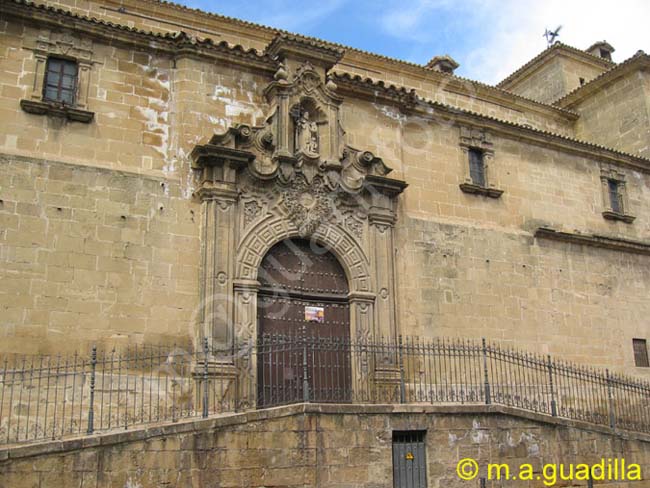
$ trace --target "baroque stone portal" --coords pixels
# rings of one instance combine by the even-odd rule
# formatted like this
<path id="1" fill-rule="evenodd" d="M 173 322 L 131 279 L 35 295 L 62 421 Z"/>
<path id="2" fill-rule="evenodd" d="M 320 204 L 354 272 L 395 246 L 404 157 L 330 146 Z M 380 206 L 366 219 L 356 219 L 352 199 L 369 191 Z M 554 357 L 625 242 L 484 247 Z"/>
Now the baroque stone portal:
<path id="1" fill-rule="evenodd" d="M 405 189 L 407 183 L 388 177 L 391 169 L 376 155 L 345 145 L 338 109 L 344 100 L 336 92 L 336 85 L 327 79 L 327 71 L 342 57 L 339 50 L 286 36 L 278 36 L 266 51 L 278 61 L 277 73 L 264 91 L 269 107 L 266 123 L 258 128 L 240 124 L 212 137 L 208 144 L 196 146 L 191 154 L 196 168 L 202 170 L 201 185 L 196 194 L 202 201 L 202 301 L 199 339 L 207 338 L 214 346 L 227 348 L 236 341 L 254 340 L 257 333 L 257 272 L 264 256 L 273 245 L 284 239 L 295 237 L 314 240 L 328 248 L 341 263 L 349 281 L 350 336 L 369 339 L 373 336 L 395 337 L 397 333 L 395 310 L 393 226 L 395 222 L 396 197 Z"/>

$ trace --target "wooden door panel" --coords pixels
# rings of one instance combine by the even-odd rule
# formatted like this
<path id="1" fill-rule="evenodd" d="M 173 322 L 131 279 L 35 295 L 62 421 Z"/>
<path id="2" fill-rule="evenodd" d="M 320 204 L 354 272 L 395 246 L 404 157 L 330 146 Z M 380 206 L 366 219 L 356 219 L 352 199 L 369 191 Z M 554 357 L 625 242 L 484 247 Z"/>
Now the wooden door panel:
<path id="1" fill-rule="evenodd" d="M 260 268 L 259 279 L 261 286 L 258 298 L 258 330 L 260 338 L 260 346 L 258 358 L 258 397 L 260 406 L 269 406 L 303 400 L 305 378 L 308 387 L 310 400 L 321 402 L 340 402 L 349 401 L 351 394 L 351 371 L 349 353 L 349 310 L 347 281 L 343 270 L 335 257 L 302 241 L 286 241 L 273 247 L 264 259 Z"/>

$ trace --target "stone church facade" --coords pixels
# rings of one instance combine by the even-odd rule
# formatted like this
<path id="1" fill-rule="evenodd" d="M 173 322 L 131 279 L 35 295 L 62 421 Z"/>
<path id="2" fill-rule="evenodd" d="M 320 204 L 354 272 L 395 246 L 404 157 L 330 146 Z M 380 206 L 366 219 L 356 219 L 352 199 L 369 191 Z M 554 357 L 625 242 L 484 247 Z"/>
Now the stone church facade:
<path id="1" fill-rule="evenodd" d="M 175 344 L 194 352 L 205 343 L 217 350 L 259 339 L 265 330 L 264 304 L 273 302 L 263 275 L 281 269 L 269 258 L 280 243 L 310 244 L 315 263 L 331 263 L 331 273 L 314 268 L 313 287 L 284 290 L 307 308 L 322 301 L 335 304 L 345 340 L 398 343 L 400 337 L 486 339 L 505 345 L 647 380 L 650 334 L 650 57 L 641 51 L 621 63 L 611 61 L 612 46 L 602 41 L 583 51 L 557 42 L 494 87 L 453 75 L 457 63 L 448 56 L 437 56 L 423 66 L 155 0 L 53 1 L 0 0 L 0 320 L 2 353 L 53 354 L 138 344 Z M 373 486 L 373 473 L 387 474 L 379 461 L 366 458 L 366 478 L 352 481 L 358 471 L 301 471 L 290 486 Z M 280 430 L 318 431 L 292 409 Z M 359 414 L 350 405 L 338 423 L 323 424 L 336 435 Z M 382 411 L 402 431 L 427 423 Z M 623 448 L 648 457 L 647 438 Z M 468 410 L 447 423 L 467 432 Z M 115 440 L 138 451 L 142 438 Z M 329 446 L 338 453 L 347 448 L 342 437 Z M 550 453 L 553 433 L 539 431 Z M 274 425 L 251 416 L 243 425 Z M 356 447 L 366 453 L 372 444 L 365 436 Z M 218 486 L 263 486 L 240 480 Z M 570 425 L 571 435 L 581 443 L 580 426 Z M 228 437 L 243 435 L 239 427 L 228 426 Z M 315 246 L 333 256 L 319 262 Z M 400 373 L 386 364 L 386 381 Z M 448 474 L 434 479 L 456 486 Z M 517 424 L 510 431 L 520 433 L 531 427 Z"/>
<path id="2" fill-rule="evenodd" d="M 611 45 L 600 43 L 587 52 L 557 43 L 495 87 L 455 77 L 451 58 L 436 56 L 428 66 L 419 66 L 202 12 L 154 2 L 51 3 L 51 7 L 3 1 L 2 112 L 2 270 L 3 350 L 41 353 L 82 348 L 89 344 L 162 343 L 197 344 L 204 336 L 221 343 L 256 335 L 256 274 L 263 255 L 279 240 L 299 236 L 326 244 L 342 263 L 350 284 L 350 324 L 353 335 L 489 337 L 532 350 L 647 377 L 648 370 L 635 367 L 632 339 L 648 340 L 648 157 L 648 56 L 641 52 L 619 64 L 611 62 Z M 68 59 L 78 71 L 72 104 L 47 102 L 43 88 L 49 59 Z M 482 157 L 478 185 L 470 171 L 470 154 Z M 312 117 L 303 130 L 300 113 Z"/>

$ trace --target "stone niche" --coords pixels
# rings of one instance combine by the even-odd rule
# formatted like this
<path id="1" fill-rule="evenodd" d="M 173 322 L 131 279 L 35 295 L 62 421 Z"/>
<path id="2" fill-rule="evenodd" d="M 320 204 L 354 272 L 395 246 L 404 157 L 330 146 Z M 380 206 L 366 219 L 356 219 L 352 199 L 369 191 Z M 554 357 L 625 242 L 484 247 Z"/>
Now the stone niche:
<path id="1" fill-rule="evenodd" d="M 407 186 L 405 182 L 389 177 L 391 170 L 376 154 L 346 145 L 339 114 L 343 98 L 337 94 L 336 84 L 327 78 L 327 72 L 343 55 L 338 49 L 281 34 L 265 50 L 278 62 L 274 78 L 264 89 L 268 111 L 264 126 L 237 125 L 212 137 L 209 143 L 196 146 L 191 153 L 195 168 L 201 170 L 201 182 L 196 194 L 202 204 L 202 236 L 201 309 L 198 340 L 208 340 L 212 347 L 229 349 L 234 343 L 256 340 L 258 269 L 263 257 L 274 244 L 284 239 L 297 237 L 314 240 L 328 248 L 338 259 L 345 270 L 349 284 L 351 338 L 369 339 L 376 337 L 395 338 L 398 333 L 395 313 L 394 246 L 393 232 L 397 197 Z"/>

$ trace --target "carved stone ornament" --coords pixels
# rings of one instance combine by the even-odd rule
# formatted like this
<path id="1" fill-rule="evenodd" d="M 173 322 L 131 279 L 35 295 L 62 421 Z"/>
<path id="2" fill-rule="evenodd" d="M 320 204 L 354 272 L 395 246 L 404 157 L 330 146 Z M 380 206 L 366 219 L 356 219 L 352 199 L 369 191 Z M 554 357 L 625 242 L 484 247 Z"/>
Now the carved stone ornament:
<path id="1" fill-rule="evenodd" d="M 336 206 L 336 194 L 358 195 L 373 190 L 393 196 L 405 189 L 405 182 L 387 177 L 391 170 L 384 162 L 369 151 L 361 151 L 345 144 L 339 113 L 343 100 L 335 91 L 337 85 L 328 82 L 326 73 L 340 57 L 340 53 L 307 46 L 302 41 L 280 37 L 266 49 L 278 58 L 278 71 L 264 90 L 269 108 L 266 124 L 259 126 L 235 125 L 222 134 L 214 135 L 208 144 L 196 146 L 191 154 L 196 166 L 204 171 L 199 194 L 203 198 L 225 191 L 235 194 L 240 191 L 242 179 L 275 183 L 270 190 L 281 195 L 289 217 L 299 229 L 302 236 L 312 235 L 321 222 L 325 221 Z M 247 225 L 257 218 L 260 208 L 247 200 L 244 206 L 244 223 Z M 351 222 L 354 234 L 360 235 L 359 224 Z"/>
<path id="2" fill-rule="evenodd" d="M 282 34 L 275 38 L 266 49 L 265 55 L 277 62 L 277 68 L 263 92 L 267 102 L 265 122 L 259 126 L 233 125 L 224 133 L 214 135 L 207 144 L 197 145 L 191 153 L 194 166 L 202 175 L 195 195 L 201 199 L 202 300 L 220 313 L 205 313 L 200 320 L 200 336 L 224 348 L 234 341 L 254 340 L 257 314 L 258 271 L 263 258 L 271 247 L 281 240 L 299 237 L 313 239 L 329 248 L 346 270 L 351 294 L 350 322 L 351 334 L 366 337 L 374 333 L 396 338 L 394 291 L 391 287 L 386 299 L 377 300 L 377 291 L 394 283 L 393 247 L 392 229 L 396 219 L 397 197 L 407 185 L 403 181 L 389 177 L 391 169 L 373 153 L 346 145 L 340 119 L 340 110 L 343 100 L 327 73 L 340 60 L 342 53 L 337 48 Z"/>

